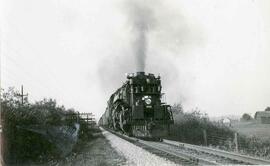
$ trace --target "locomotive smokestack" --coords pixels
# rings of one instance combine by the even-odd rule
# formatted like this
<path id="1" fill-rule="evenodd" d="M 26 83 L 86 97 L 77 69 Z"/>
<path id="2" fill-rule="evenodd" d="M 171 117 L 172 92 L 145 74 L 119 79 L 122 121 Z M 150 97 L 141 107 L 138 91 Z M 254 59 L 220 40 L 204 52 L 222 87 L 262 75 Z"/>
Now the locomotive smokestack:
<path id="1" fill-rule="evenodd" d="M 144 76 L 145 74 L 145 72 L 137 72 L 136 74 L 137 76 L 141 75 Z"/>

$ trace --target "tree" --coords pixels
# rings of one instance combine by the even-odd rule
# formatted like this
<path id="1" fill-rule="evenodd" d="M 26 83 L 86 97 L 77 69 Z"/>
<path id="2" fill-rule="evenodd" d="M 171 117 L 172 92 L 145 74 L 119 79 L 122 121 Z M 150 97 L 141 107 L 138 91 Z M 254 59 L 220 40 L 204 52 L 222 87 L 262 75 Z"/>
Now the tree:
<path id="1" fill-rule="evenodd" d="M 21 97 L 19 96 L 20 92 L 14 89 L 16 88 L 13 87 L 9 87 L 7 91 L 6 91 L 3 89 L 1 89 L 1 104 L 3 109 L 7 107 L 17 108 L 22 107 L 21 102 Z M 25 106 L 29 105 L 28 98 L 24 97 L 24 106 Z"/>
<path id="2" fill-rule="evenodd" d="M 183 108 L 181 103 L 176 103 L 178 104 L 174 104 L 172 107 L 172 109 L 171 109 L 173 114 L 182 114 L 183 112 Z"/>
<path id="3" fill-rule="evenodd" d="M 75 109 L 70 109 L 67 111 L 64 106 L 58 106 L 56 100 L 50 99 L 45 99 L 32 103 L 28 102 L 27 98 L 25 98 L 22 106 L 20 94 L 15 88 L 10 88 L 6 91 L 1 88 L 1 116 L 3 132 L 2 133 L 3 148 L 3 160 L 9 165 L 31 161 L 46 161 L 58 157 L 67 152 L 61 148 L 64 147 L 64 148 L 73 146 L 73 136 L 70 135 L 74 130 L 76 119 L 66 119 L 66 113 L 75 114 Z M 80 128 L 80 135 L 84 135 L 88 136 L 87 127 L 83 129 Z M 59 139 L 62 143 L 64 137 L 64 143 L 68 144 L 65 146 L 59 143 Z M 87 122 L 80 121 L 80 125 Z M 68 140 L 68 143 L 65 142 Z M 87 126 L 87 124 L 83 125 Z"/>
<path id="4" fill-rule="evenodd" d="M 265 111 L 269 111 L 270 113 L 270 107 L 267 107 L 265 110 Z"/>
<path id="5" fill-rule="evenodd" d="M 245 113 L 244 113 L 241 118 L 241 120 L 245 121 L 249 121 L 253 119 L 252 118 L 249 114 Z"/>

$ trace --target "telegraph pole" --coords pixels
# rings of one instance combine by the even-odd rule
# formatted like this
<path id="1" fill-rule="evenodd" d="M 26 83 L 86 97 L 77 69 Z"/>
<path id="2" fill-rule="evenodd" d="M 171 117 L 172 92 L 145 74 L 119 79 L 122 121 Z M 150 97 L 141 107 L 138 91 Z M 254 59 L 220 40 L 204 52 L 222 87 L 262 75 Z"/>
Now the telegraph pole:
<path id="1" fill-rule="evenodd" d="M 27 96 L 28 96 L 28 94 L 24 94 L 23 89 L 23 85 L 21 85 L 21 94 L 17 94 L 21 97 L 21 102 L 22 106 L 24 103 L 24 97 Z"/>

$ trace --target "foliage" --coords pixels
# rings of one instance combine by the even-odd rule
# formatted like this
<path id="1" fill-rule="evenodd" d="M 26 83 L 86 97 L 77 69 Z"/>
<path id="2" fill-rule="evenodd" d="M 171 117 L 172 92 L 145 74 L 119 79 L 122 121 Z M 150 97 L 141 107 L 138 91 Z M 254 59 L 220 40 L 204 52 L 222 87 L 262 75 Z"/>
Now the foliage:
<path id="1" fill-rule="evenodd" d="M 235 151 L 236 147 L 235 142 L 234 144 L 235 138 L 235 131 L 229 127 L 225 126 L 221 123 L 215 122 L 210 121 L 207 115 L 202 113 L 197 109 L 195 109 L 190 112 L 184 112 L 180 105 L 175 104 L 172 108 L 172 110 L 182 110 L 180 111 L 173 111 L 175 123 L 171 127 L 169 139 L 189 143 L 191 144 L 204 145 L 204 136 L 203 131 L 206 131 L 207 143 L 208 146 L 214 146 L 221 149 L 231 151 Z M 241 153 L 250 155 L 255 156 L 264 157 L 270 159 L 270 141 L 268 140 L 264 141 L 257 137 L 253 136 L 254 137 L 249 137 L 242 135 L 238 134 L 237 138 L 238 142 L 238 148 Z M 247 119 L 246 116 L 242 115 Z"/>
<path id="2" fill-rule="evenodd" d="M 260 138 L 253 136 L 254 137 L 249 137 L 242 135 L 241 134 L 238 138 L 239 146 L 240 151 L 245 154 L 247 154 L 255 156 L 264 157 L 270 159 L 270 141 L 268 140 L 261 140 Z"/>
<path id="3" fill-rule="evenodd" d="M 174 104 L 172 107 L 172 110 L 171 110 L 174 115 L 182 114 L 183 112 L 183 108 L 181 103 L 176 103 L 178 104 Z"/>
<path id="4" fill-rule="evenodd" d="M 270 107 L 268 107 L 264 110 L 266 111 L 270 111 Z"/>
<path id="5" fill-rule="evenodd" d="M 28 130 L 25 130 L 25 128 L 33 126 L 39 126 L 40 133 L 45 132 L 41 129 L 45 129 L 46 132 L 49 126 L 72 126 L 76 121 L 76 119 L 65 118 L 70 114 L 75 114 L 75 111 L 72 109 L 67 109 L 63 106 L 57 106 L 56 100 L 50 99 L 45 99 L 38 101 L 34 103 L 30 103 L 27 98 L 24 98 L 24 105 L 21 104 L 21 98 L 17 94 L 19 93 L 13 88 L 9 88 L 7 91 L 1 90 L 1 117 L 3 128 L 3 137 L 4 135 L 3 143 L 4 155 L 3 157 L 6 163 L 23 163 L 31 161 L 40 162 L 51 159 L 60 157 L 62 155 L 58 153 L 60 153 L 50 139 L 47 138 L 37 132 L 32 132 Z M 83 130 L 80 130 L 79 137 L 87 137 L 86 127 L 82 127 Z M 82 126 L 85 126 L 84 122 L 81 122 Z"/>
<path id="6" fill-rule="evenodd" d="M 171 139 L 184 142 L 193 144 L 202 145 L 205 143 L 203 131 L 206 131 L 206 133 L 219 133 L 221 137 L 228 138 L 232 137 L 234 132 L 229 129 L 229 128 L 218 123 L 211 122 L 208 117 L 208 115 L 201 112 L 198 108 L 194 109 L 190 112 L 184 112 L 182 106 L 178 104 L 175 104 L 172 108 L 172 110 L 182 110 L 180 111 L 174 111 L 174 118 L 175 122 L 171 127 L 171 132 L 170 130 L 171 135 L 168 137 Z M 214 141 L 208 140 L 208 144 L 217 145 L 221 142 L 219 142 Z"/>
<path id="7" fill-rule="evenodd" d="M 245 113 L 244 113 L 241 118 L 242 121 L 248 121 L 252 120 L 252 118 L 249 114 Z"/>

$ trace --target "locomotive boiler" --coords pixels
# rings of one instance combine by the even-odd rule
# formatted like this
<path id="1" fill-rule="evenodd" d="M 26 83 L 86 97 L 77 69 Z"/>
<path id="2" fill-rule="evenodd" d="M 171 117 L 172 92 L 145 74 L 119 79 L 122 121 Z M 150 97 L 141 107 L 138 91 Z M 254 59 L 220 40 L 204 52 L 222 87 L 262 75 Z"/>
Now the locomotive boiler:
<path id="1" fill-rule="evenodd" d="M 147 75 L 143 72 L 136 72 L 138 73 L 127 74 L 127 80 L 116 92 L 112 94 L 107 103 L 107 107 L 105 112 L 102 116 L 99 121 L 99 125 L 109 128 L 116 131 L 121 131 L 127 135 L 142 138 L 160 138 L 165 136 L 169 134 L 169 130 L 170 126 L 173 122 L 173 118 L 171 110 L 171 106 L 166 104 L 161 101 L 162 95 L 161 90 L 162 88 L 161 83 L 160 76 L 156 77 L 152 74 L 147 74 Z"/>

